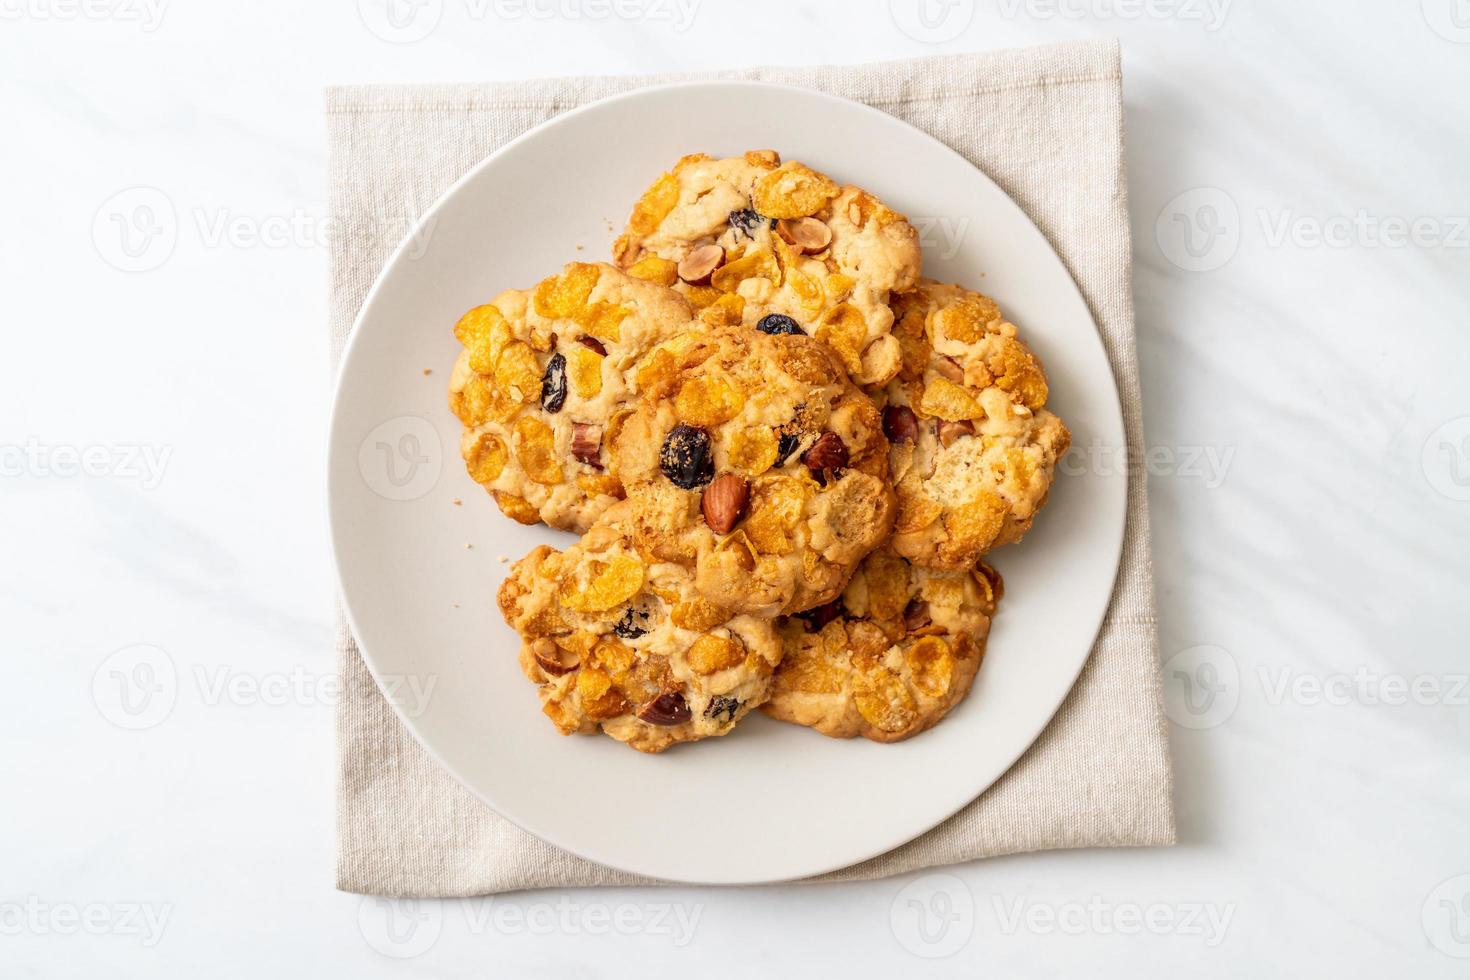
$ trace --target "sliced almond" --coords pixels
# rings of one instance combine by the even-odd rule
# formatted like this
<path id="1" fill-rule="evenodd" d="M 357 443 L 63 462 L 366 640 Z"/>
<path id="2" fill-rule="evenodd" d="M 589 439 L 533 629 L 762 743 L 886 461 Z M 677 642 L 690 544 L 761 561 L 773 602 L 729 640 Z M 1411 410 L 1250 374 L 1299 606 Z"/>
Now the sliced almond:
<path id="1" fill-rule="evenodd" d="M 723 264 L 725 256 L 723 248 L 716 244 L 709 244 L 695 248 L 678 263 L 677 270 L 681 279 L 691 284 L 704 284 L 708 282 L 713 272 Z"/>
<path id="2" fill-rule="evenodd" d="M 964 369 L 953 359 L 946 356 L 940 356 L 937 360 L 935 367 L 940 374 L 949 380 L 959 384 L 964 384 Z"/>
<path id="3" fill-rule="evenodd" d="M 559 646 L 550 639 L 543 638 L 535 641 L 532 652 L 537 663 L 545 673 L 555 676 L 564 675 L 579 667 L 580 659 L 575 653 Z"/>
<path id="4" fill-rule="evenodd" d="M 782 219 L 777 222 L 776 230 L 779 236 L 800 253 L 815 253 L 827 248 L 831 241 L 832 233 L 827 224 L 814 217 L 805 217 L 796 219 Z"/>
<path id="5" fill-rule="evenodd" d="M 939 426 L 938 435 L 943 446 L 947 448 L 960 438 L 973 435 L 974 427 L 972 422 L 967 420 L 959 421 L 942 421 Z"/>
<path id="6" fill-rule="evenodd" d="M 581 462 L 601 470 L 600 454 L 603 430 L 601 426 L 586 423 L 574 422 L 570 449 L 573 456 Z"/>

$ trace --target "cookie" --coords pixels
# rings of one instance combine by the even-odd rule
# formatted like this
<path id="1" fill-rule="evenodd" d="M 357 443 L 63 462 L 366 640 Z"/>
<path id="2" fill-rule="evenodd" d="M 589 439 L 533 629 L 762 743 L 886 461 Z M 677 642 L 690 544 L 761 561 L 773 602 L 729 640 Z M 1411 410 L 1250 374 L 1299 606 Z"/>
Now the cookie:
<path id="1" fill-rule="evenodd" d="M 966 569 L 994 547 L 1020 540 L 1047 499 L 1057 462 L 1068 450 L 1071 436 L 1060 418 L 1045 409 L 1049 389 L 1041 364 L 989 297 L 957 286 L 926 282 L 917 289 L 894 300 L 895 336 L 903 347 L 903 362 L 898 376 L 874 395 L 883 406 L 884 430 L 891 442 L 890 467 L 899 505 L 892 541 L 894 551 L 921 566 L 952 570 Z"/>
<path id="2" fill-rule="evenodd" d="M 531 290 L 510 290 L 464 314 L 453 330 L 464 347 L 453 368 L 449 390 L 451 408 L 464 425 L 461 449 L 470 476 L 490 493 L 506 515 L 526 525 L 541 522 L 560 529 L 584 531 L 624 493 L 607 466 L 606 445 L 610 432 L 633 402 L 633 369 L 638 360 L 659 342 L 690 327 L 692 314 L 687 301 L 672 290 L 628 275 L 605 263 L 572 263 Z"/>
<path id="3" fill-rule="evenodd" d="M 624 234 L 615 242 L 614 261 L 633 274 L 679 288 L 712 324 L 741 322 L 774 332 L 799 329 L 826 342 L 840 356 L 849 374 L 863 384 L 888 381 L 898 369 L 901 354 L 890 333 L 894 318 L 888 305 L 889 293 L 913 288 L 921 274 L 918 235 L 907 219 L 858 187 L 839 185 L 829 177 L 794 161 L 783 163 L 774 151 L 751 151 L 741 157 L 718 159 L 702 154 L 687 156 L 654 182 L 634 208 Z"/>
<path id="4" fill-rule="evenodd" d="M 661 752 L 672 744 L 726 734 L 749 711 L 765 701 L 782 651 L 773 622 L 718 609 L 697 594 L 690 571 L 676 563 L 649 563 L 634 549 L 627 527 L 627 503 L 615 505 L 576 545 L 560 553 L 547 546 L 538 547 L 515 565 L 499 590 L 498 603 L 506 622 L 524 638 L 519 661 L 526 676 L 537 684 L 543 711 L 563 734 L 602 732 L 643 752 Z"/>
<path id="5" fill-rule="evenodd" d="M 885 547 L 873 553 L 857 570 L 839 602 L 780 622 L 784 654 L 771 697 L 762 710 L 776 719 L 802 725 L 837 739 L 861 736 L 881 743 L 903 740 L 934 726 L 969 693 L 983 656 L 991 621 L 1003 589 L 999 575 L 983 563 L 972 570 L 950 572 L 919 568 Z"/>
<path id="6" fill-rule="evenodd" d="M 648 557 L 694 568 L 696 587 L 707 600 L 737 612 L 772 617 L 824 604 L 839 595 L 856 565 L 889 533 L 894 513 L 892 492 L 887 484 L 888 449 L 875 403 L 851 383 L 836 356 L 816 339 L 803 334 L 769 335 L 741 326 L 727 326 L 673 340 L 646 357 L 640 401 L 613 443 L 614 471 L 626 488 L 637 547 Z"/>

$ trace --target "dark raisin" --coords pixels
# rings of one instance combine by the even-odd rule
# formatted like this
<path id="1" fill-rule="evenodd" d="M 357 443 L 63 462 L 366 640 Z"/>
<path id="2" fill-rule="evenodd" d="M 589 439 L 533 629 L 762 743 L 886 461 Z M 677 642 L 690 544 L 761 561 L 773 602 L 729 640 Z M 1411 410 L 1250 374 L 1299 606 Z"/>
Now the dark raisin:
<path id="1" fill-rule="evenodd" d="M 664 693 L 647 704 L 637 713 L 640 719 L 651 724 L 669 726 L 680 724 L 690 720 L 692 713 L 683 694 L 676 692 Z"/>
<path id="2" fill-rule="evenodd" d="M 795 615 L 804 621 L 808 632 L 818 632 L 826 625 L 843 614 L 844 610 L 840 599 Z"/>
<path id="3" fill-rule="evenodd" d="M 603 343 L 596 338 L 589 335 L 585 335 L 577 339 L 579 343 L 600 355 L 606 356 L 607 352 Z"/>
<path id="4" fill-rule="evenodd" d="M 621 618 L 615 624 L 614 631 L 618 637 L 625 639 L 635 639 L 647 633 L 647 629 L 636 624 L 635 619 L 645 621 L 649 618 L 649 613 L 641 610 L 635 610 L 631 605 L 625 611 Z"/>
<path id="5" fill-rule="evenodd" d="M 713 461 L 711 456 L 710 437 L 704 430 L 681 423 L 672 430 L 662 446 L 660 454 L 660 467 L 664 475 L 677 486 L 683 489 L 694 489 L 709 482 L 713 477 Z"/>
<path id="6" fill-rule="evenodd" d="M 728 222 L 736 231 L 749 238 L 753 238 L 763 221 L 769 226 L 774 226 L 776 219 L 768 218 L 751 209 L 744 209 L 730 212 L 728 216 Z"/>
<path id="7" fill-rule="evenodd" d="M 794 433 L 780 432 L 778 442 L 778 458 L 774 466 L 780 467 L 785 464 L 788 459 L 796 450 L 800 441 L 799 435 Z"/>
<path id="8" fill-rule="evenodd" d="M 561 410 L 566 399 L 567 389 L 565 366 L 565 356 L 556 352 L 549 361 L 542 379 L 541 406 L 547 413 L 555 414 Z"/>
<path id="9" fill-rule="evenodd" d="M 706 718 L 716 719 L 723 715 L 728 721 L 733 721 L 741 705 L 740 701 L 734 698 L 723 696 L 714 696 L 703 713 Z"/>
<path id="10" fill-rule="evenodd" d="M 757 324 L 758 330 L 769 335 L 799 335 L 805 333 L 794 319 L 782 314 L 767 314 Z"/>

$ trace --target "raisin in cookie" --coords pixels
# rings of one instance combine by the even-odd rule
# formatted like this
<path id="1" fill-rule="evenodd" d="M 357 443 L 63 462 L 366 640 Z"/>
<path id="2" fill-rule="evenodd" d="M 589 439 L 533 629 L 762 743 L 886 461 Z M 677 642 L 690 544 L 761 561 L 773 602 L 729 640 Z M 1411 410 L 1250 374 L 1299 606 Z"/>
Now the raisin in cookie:
<path id="1" fill-rule="evenodd" d="M 761 710 L 780 720 L 811 727 L 825 735 L 842 739 L 859 735 L 878 742 L 900 741 L 932 727 L 969 693 L 983 656 L 990 625 L 1002 587 L 999 575 L 983 563 L 972 570 L 949 572 L 918 568 L 884 547 L 866 559 L 837 603 L 779 622 L 785 651 L 771 698 Z"/>
<path id="2" fill-rule="evenodd" d="M 626 525 L 627 504 L 618 504 L 574 546 L 561 553 L 542 545 L 516 564 L 499 590 L 498 603 L 507 623 L 524 638 L 520 658 L 523 671 L 538 687 L 544 712 L 563 734 L 603 732 L 643 752 L 659 752 L 673 744 L 727 733 L 743 715 L 766 700 L 782 649 L 772 621 L 732 614 L 708 603 L 694 591 L 691 573 L 679 564 L 646 562 L 633 547 Z"/>
<path id="3" fill-rule="evenodd" d="M 875 396 L 883 406 L 885 435 L 891 440 L 890 467 L 900 506 L 891 545 L 897 553 L 921 566 L 954 570 L 968 568 L 993 547 L 1020 540 L 1047 498 L 1058 459 L 1067 451 L 1071 437 L 1060 419 L 1044 408 L 1049 393 L 1042 366 L 990 298 L 958 286 L 926 282 L 910 293 L 895 298 L 895 335 L 904 349 L 900 374 Z"/>
<path id="4" fill-rule="evenodd" d="M 613 250 L 616 263 L 636 275 L 677 287 L 691 299 L 707 323 L 743 323 L 773 332 L 804 330 L 833 347 L 854 379 L 870 385 L 886 381 L 896 373 L 901 355 L 890 333 L 893 317 L 888 305 L 889 293 L 913 288 L 921 268 L 918 235 L 907 220 L 858 187 L 844 186 L 797 162 L 782 163 L 774 151 L 752 151 L 739 158 L 715 159 L 701 153 L 683 158 L 645 192 Z"/>
<path id="5" fill-rule="evenodd" d="M 638 550 L 654 559 L 681 563 L 695 570 L 697 589 L 710 601 L 735 611 L 768 617 L 806 609 L 835 599 L 859 562 L 888 535 L 893 519 L 893 494 L 887 484 L 888 448 L 875 404 L 849 381 L 837 357 L 817 339 L 801 334 L 771 336 L 742 326 L 727 326 L 670 341 L 650 354 L 640 370 L 641 398 L 613 444 L 614 471 L 627 489 Z"/>
<path id="6" fill-rule="evenodd" d="M 633 400 L 633 366 L 644 353 L 666 338 L 690 327 L 692 314 L 685 299 L 672 290 L 630 276 L 604 263 L 573 263 L 532 290 L 510 290 L 463 315 L 454 330 L 464 348 L 454 366 L 449 387 L 451 408 L 464 424 L 461 448 L 470 476 L 492 494 L 504 513 L 525 525 L 542 521 L 556 528 L 583 531 L 624 493 L 608 470 L 605 448 L 609 426 Z"/>

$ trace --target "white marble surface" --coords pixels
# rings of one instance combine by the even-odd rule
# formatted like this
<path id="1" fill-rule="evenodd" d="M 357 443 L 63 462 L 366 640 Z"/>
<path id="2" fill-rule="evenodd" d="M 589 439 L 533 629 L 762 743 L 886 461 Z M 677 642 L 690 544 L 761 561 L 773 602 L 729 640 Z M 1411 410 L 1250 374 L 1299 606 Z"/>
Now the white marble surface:
<path id="1" fill-rule="evenodd" d="M 745 963 L 771 975 L 978 976 L 1470 976 L 1470 693 L 1465 634 L 1470 582 L 1470 170 L 1470 3 L 1460 0 L 1269 3 L 1263 0 L 933 0 L 926 23 L 907 0 L 828 3 L 618 0 L 626 20 L 592 0 L 431 0 L 394 28 L 377 0 L 333 4 L 0 0 L 0 184 L 6 227 L 0 238 L 0 529 L 6 682 L 0 689 L 0 974 L 7 977 L 594 976 L 620 966 L 648 977 L 703 976 Z M 418 930 L 388 930 L 390 910 L 332 890 L 331 574 L 323 514 L 322 457 L 327 406 L 322 86 L 877 59 L 1107 35 L 1124 39 L 1139 330 L 1150 445 L 1159 613 L 1169 679 L 1182 844 L 1172 850 L 1024 855 L 896 881 L 828 887 L 540 892 L 419 908 Z M 111 672 L 157 658 L 160 649 L 177 668 L 177 690 L 128 715 Z"/>

